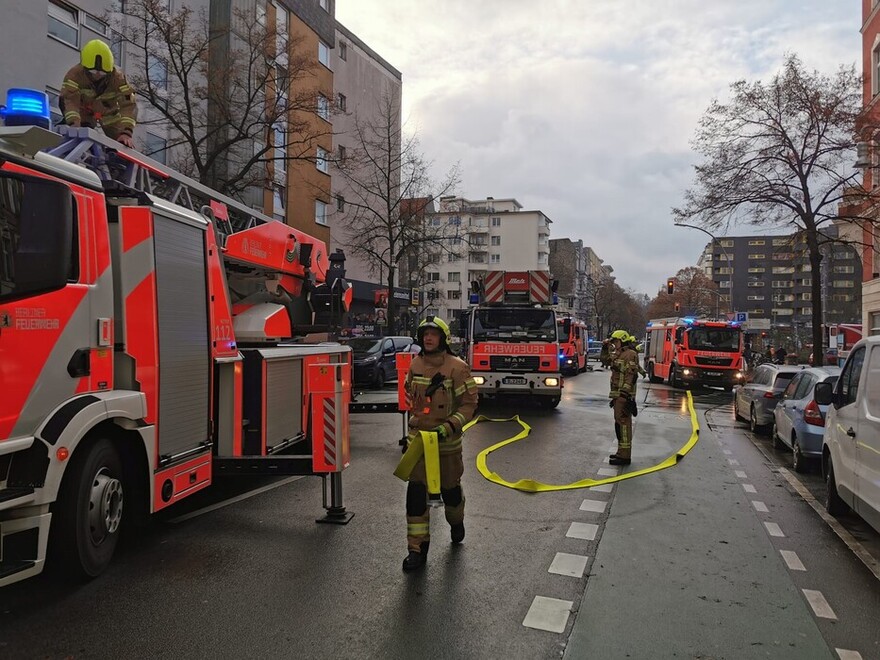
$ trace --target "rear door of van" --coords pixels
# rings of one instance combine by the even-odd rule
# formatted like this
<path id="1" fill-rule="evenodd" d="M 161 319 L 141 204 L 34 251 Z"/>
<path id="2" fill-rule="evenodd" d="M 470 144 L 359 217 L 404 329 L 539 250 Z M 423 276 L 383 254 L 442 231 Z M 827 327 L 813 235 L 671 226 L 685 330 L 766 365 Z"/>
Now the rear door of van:
<path id="1" fill-rule="evenodd" d="M 858 425 L 856 429 L 857 477 L 857 493 L 858 497 L 857 512 L 875 528 L 880 527 L 880 342 L 867 345 L 867 354 L 862 370 L 862 384 L 860 388 Z"/>

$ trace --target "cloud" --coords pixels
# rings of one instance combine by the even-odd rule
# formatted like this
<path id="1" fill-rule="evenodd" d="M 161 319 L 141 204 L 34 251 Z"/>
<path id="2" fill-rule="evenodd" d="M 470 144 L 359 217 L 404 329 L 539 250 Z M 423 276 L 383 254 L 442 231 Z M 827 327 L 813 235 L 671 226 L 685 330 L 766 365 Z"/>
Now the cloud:
<path id="1" fill-rule="evenodd" d="M 539 3 L 523 0 L 447 0 L 431 3 L 402 0 L 336 0 L 337 18 L 404 74 L 404 110 L 438 176 L 457 162 L 463 167 L 461 193 L 470 198 L 515 197 L 527 208 L 543 210 L 553 221 L 551 237 L 582 239 L 613 267 L 620 285 L 653 294 L 668 275 L 695 263 L 708 238 L 700 232 L 672 227 L 670 213 L 694 178 L 689 141 L 699 119 L 713 97 L 724 97 L 729 85 L 737 79 L 766 79 L 778 69 L 786 52 L 798 52 L 807 66 L 829 72 L 860 59 L 860 8 L 854 3 L 823 0 L 637 0 L 625 3 L 614 0 L 556 0 Z"/>

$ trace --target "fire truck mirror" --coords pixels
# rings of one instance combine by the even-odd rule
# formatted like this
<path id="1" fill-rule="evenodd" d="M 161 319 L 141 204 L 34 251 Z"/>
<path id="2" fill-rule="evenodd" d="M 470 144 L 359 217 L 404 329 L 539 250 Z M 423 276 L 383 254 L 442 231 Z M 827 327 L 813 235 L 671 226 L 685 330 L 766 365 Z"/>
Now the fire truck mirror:
<path id="1" fill-rule="evenodd" d="M 69 280 L 78 278 L 77 268 L 73 261 L 73 193 L 63 183 L 27 176 L 1 174 L 0 179 L 0 235 L 5 239 L 0 242 L 0 301 L 6 302 L 63 288 Z"/>

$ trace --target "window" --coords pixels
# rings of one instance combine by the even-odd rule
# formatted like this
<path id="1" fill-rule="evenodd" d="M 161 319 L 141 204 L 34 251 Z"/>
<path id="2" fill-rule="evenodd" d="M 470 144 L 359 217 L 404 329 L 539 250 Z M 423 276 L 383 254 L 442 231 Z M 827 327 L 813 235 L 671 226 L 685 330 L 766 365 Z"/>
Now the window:
<path id="1" fill-rule="evenodd" d="M 772 266 L 772 274 L 794 274 L 794 267 L 786 266 Z"/>
<path id="2" fill-rule="evenodd" d="M 791 280 L 777 280 L 772 282 L 772 288 L 790 288 L 793 284 Z"/>
<path id="3" fill-rule="evenodd" d="M 765 310 L 762 308 L 754 308 L 750 310 L 749 309 L 749 314 L 755 316 L 761 316 L 765 314 Z"/>
<path id="4" fill-rule="evenodd" d="M 773 239 L 772 244 L 774 246 L 786 246 L 790 245 L 791 239 L 787 237 L 783 238 L 777 238 Z"/>
<path id="5" fill-rule="evenodd" d="M 105 22 L 88 14 L 84 14 L 82 20 L 83 25 L 93 31 L 100 35 L 108 36 L 109 32 L 109 27 Z"/>
<path id="6" fill-rule="evenodd" d="M 730 288 L 730 282 L 731 281 L 728 280 L 724 281 L 719 281 L 718 285 L 720 289 L 721 288 Z"/>
<path id="7" fill-rule="evenodd" d="M 501 244 L 501 237 L 499 236 L 492 236 L 490 240 L 491 240 L 491 245 L 494 246 L 500 246 Z"/>
<path id="8" fill-rule="evenodd" d="M 480 254 L 472 254 L 469 259 L 469 263 L 486 263 L 484 255 Z M 496 257 L 500 259 L 500 255 L 492 255 L 494 259 Z"/>
<path id="9" fill-rule="evenodd" d="M 779 316 L 789 316 L 793 315 L 793 309 L 785 308 L 774 308 L 772 311 L 773 314 Z"/>
<path id="10" fill-rule="evenodd" d="M 765 245 L 765 241 L 763 240 L 750 240 L 748 243 L 749 246 L 763 246 Z"/>
<path id="11" fill-rule="evenodd" d="M 880 43 L 872 49 L 872 94 L 877 95 L 880 91 Z"/>
<path id="12" fill-rule="evenodd" d="M 347 59 L 347 42 L 340 41 L 338 45 L 339 47 L 339 58 L 344 61 L 348 60 Z"/>
<path id="13" fill-rule="evenodd" d="M 316 224 L 324 226 L 328 226 L 327 219 L 327 204 L 320 200 L 315 200 L 315 220 Z"/>
<path id="14" fill-rule="evenodd" d="M 319 41 L 318 46 L 318 59 L 321 64 L 328 68 L 330 67 L 330 60 L 329 47 L 323 42 Z"/>
<path id="15" fill-rule="evenodd" d="M 276 55 L 282 57 L 286 56 L 288 45 L 287 37 L 288 31 L 288 12 L 275 2 L 276 30 Z"/>
<path id="16" fill-rule="evenodd" d="M 732 274 L 733 270 L 732 268 L 728 267 L 721 267 L 715 269 L 716 274 L 723 275 L 728 275 Z"/>
<path id="17" fill-rule="evenodd" d="M 68 5 L 50 0 L 48 7 L 48 35 L 76 48 L 79 44 L 78 14 L 76 10 Z"/>
<path id="18" fill-rule="evenodd" d="M 805 380 L 809 380 L 806 374 L 800 373 L 795 376 L 782 393 L 782 398 L 787 399 L 792 399 L 796 398 L 796 392 L 799 387 Z"/>
<path id="19" fill-rule="evenodd" d="M 833 294 L 830 299 L 834 302 L 853 302 L 853 294 Z"/>
<path id="20" fill-rule="evenodd" d="M 755 267 L 753 268 L 748 268 L 748 273 L 764 273 L 766 268 L 762 267 Z"/>
<path id="21" fill-rule="evenodd" d="M 286 193 L 286 187 L 280 184 L 276 183 L 272 186 L 273 194 L 273 213 L 276 218 L 283 220 L 285 219 Z"/>
<path id="22" fill-rule="evenodd" d="M 765 296 L 761 295 L 749 295 L 748 297 L 747 295 L 747 300 L 752 301 L 761 301 L 765 300 Z"/>
<path id="23" fill-rule="evenodd" d="M 280 170 L 282 171 L 286 169 L 286 165 L 285 160 L 287 155 L 286 150 L 286 123 L 282 121 L 277 121 L 273 127 L 273 136 L 274 158 L 277 159 L 275 163 L 276 171 Z"/>
<path id="24" fill-rule="evenodd" d="M 853 281 L 849 280 L 834 280 L 832 285 L 836 288 L 853 288 L 855 285 Z"/>
<path id="25" fill-rule="evenodd" d="M 165 138 L 146 131 L 144 139 L 144 153 L 154 160 L 163 164 L 167 163 L 166 154 L 166 147 L 167 143 Z"/>
<path id="26" fill-rule="evenodd" d="M 749 254 L 748 255 L 748 259 L 753 260 L 762 260 L 766 257 L 763 253 L 751 253 Z"/>
<path id="27" fill-rule="evenodd" d="M 451 263 L 459 261 L 461 259 L 461 255 L 455 252 L 450 252 L 447 257 L 447 261 Z"/>
<path id="28" fill-rule="evenodd" d="M 764 282 L 756 281 L 751 281 L 750 283 L 749 281 L 747 286 L 753 288 L 764 287 L 765 283 Z"/>
<path id="29" fill-rule="evenodd" d="M 256 23 L 264 27 L 266 23 L 266 6 L 261 2 L 257 2 L 256 7 Z"/>
<path id="30" fill-rule="evenodd" d="M 429 282 L 439 282 L 440 280 L 440 273 L 438 272 L 430 272 L 426 273 L 426 281 Z"/>
<path id="31" fill-rule="evenodd" d="M 812 299 L 812 294 L 810 293 L 804 293 L 800 294 L 799 299 L 803 301 L 811 301 Z"/>
<path id="32" fill-rule="evenodd" d="M 729 239 L 722 239 L 724 240 L 720 240 L 720 243 L 721 247 L 734 247 L 734 241 Z"/>
<path id="33" fill-rule="evenodd" d="M 457 300 L 461 299 L 461 291 L 457 289 L 453 290 L 448 290 L 446 296 L 448 300 Z"/>
<path id="34" fill-rule="evenodd" d="M 460 276 L 460 272 L 449 272 L 447 276 L 447 282 L 452 283 L 457 283 L 461 281 Z"/>
<path id="35" fill-rule="evenodd" d="M 855 272 L 854 266 L 833 266 L 833 272 L 839 274 L 851 274 Z"/>
<path id="36" fill-rule="evenodd" d="M 337 211 L 341 212 L 345 212 L 345 198 L 341 194 L 336 196 L 336 203 Z"/>
<path id="37" fill-rule="evenodd" d="M 346 158 L 347 152 L 345 145 L 339 145 L 337 155 L 338 155 L 338 159 L 340 163 L 344 163 Z"/>
<path id="38" fill-rule="evenodd" d="M 330 116 L 329 99 L 322 95 L 318 95 L 317 104 L 317 115 L 326 121 L 330 121 Z"/>
<path id="39" fill-rule="evenodd" d="M 495 264 L 500 263 L 500 255 L 496 254 L 492 254 L 494 255 L 491 255 L 490 263 Z M 479 261 L 482 262 L 482 261 L 483 260 Z"/>
<path id="40" fill-rule="evenodd" d="M 345 112 L 347 105 L 347 99 L 345 95 L 339 92 L 337 99 L 337 107 L 340 111 Z"/>
<path id="41" fill-rule="evenodd" d="M 501 225 L 501 218 L 499 217 L 492 217 L 491 220 L 491 226 L 494 227 L 500 227 Z"/>
<path id="42" fill-rule="evenodd" d="M 151 85 L 159 91 L 167 91 L 168 83 L 167 63 L 163 58 L 150 55 L 148 58 L 148 77 Z"/>
<path id="43" fill-rule="evenodd" d="M 727 254 L 714 254 L 713 256 L 713 260 L 716 261 L 733 261 L 733 257 L 731 255 Z"/>
<path id="44" fill-rule="evenodd" d="M 328 173 L 328 160 L 327 162 L 328 152 L 321 147 L 317 147 L 316 165 L 316 169 L 324 173 Z"/>
<path id="45" fill-rule="evenodd" d="M 860 376 L 866 350 L 864 346 L 852 353 L 850 359 L 845 366 L 843 371 L 840 375 L 838 383 L 838 390 L 841 396 L 841 405 L 843 406 L 851 404 L 855 402 L 857 397 Z"/>
<path id="46" fill-rule="evenodd" d="M 123 68 L 125 51 L 125 43 L 121 35 L 116 32 L 112 32 L 109 44 L 117 67 Z"/>

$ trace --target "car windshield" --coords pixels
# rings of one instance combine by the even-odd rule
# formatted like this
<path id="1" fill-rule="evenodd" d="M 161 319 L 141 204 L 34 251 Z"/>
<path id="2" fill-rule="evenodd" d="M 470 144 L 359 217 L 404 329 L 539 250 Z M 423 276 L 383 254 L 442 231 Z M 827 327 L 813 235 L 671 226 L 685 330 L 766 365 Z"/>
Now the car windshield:
<path id="1" fill-rule="evenodd" d="M 554 311 L 546 309 L 525 307 L 521 308 L 491 308 L 476 310 L 473 329 L 473 338 L 476 342 L 491 339 L 509 340 L 522 339 L 530 339 L 552 341 L 557 340 L 557 332 Z"/>
<path id="2" fill-rule="evenodd" d="M 692 327 L 687 331 L 689 344 L 690 349 L 729 352 L 739 352 L 741 331 L 737 329 L 705 327 Z"/>
<path id="3" fill-rule="evenodd" d="M 355 353 L 367 353 L 378 352 L 380 349 L 382 339 L 366 338 L 356 338 L 348 340 L 348 344 Z"/>

